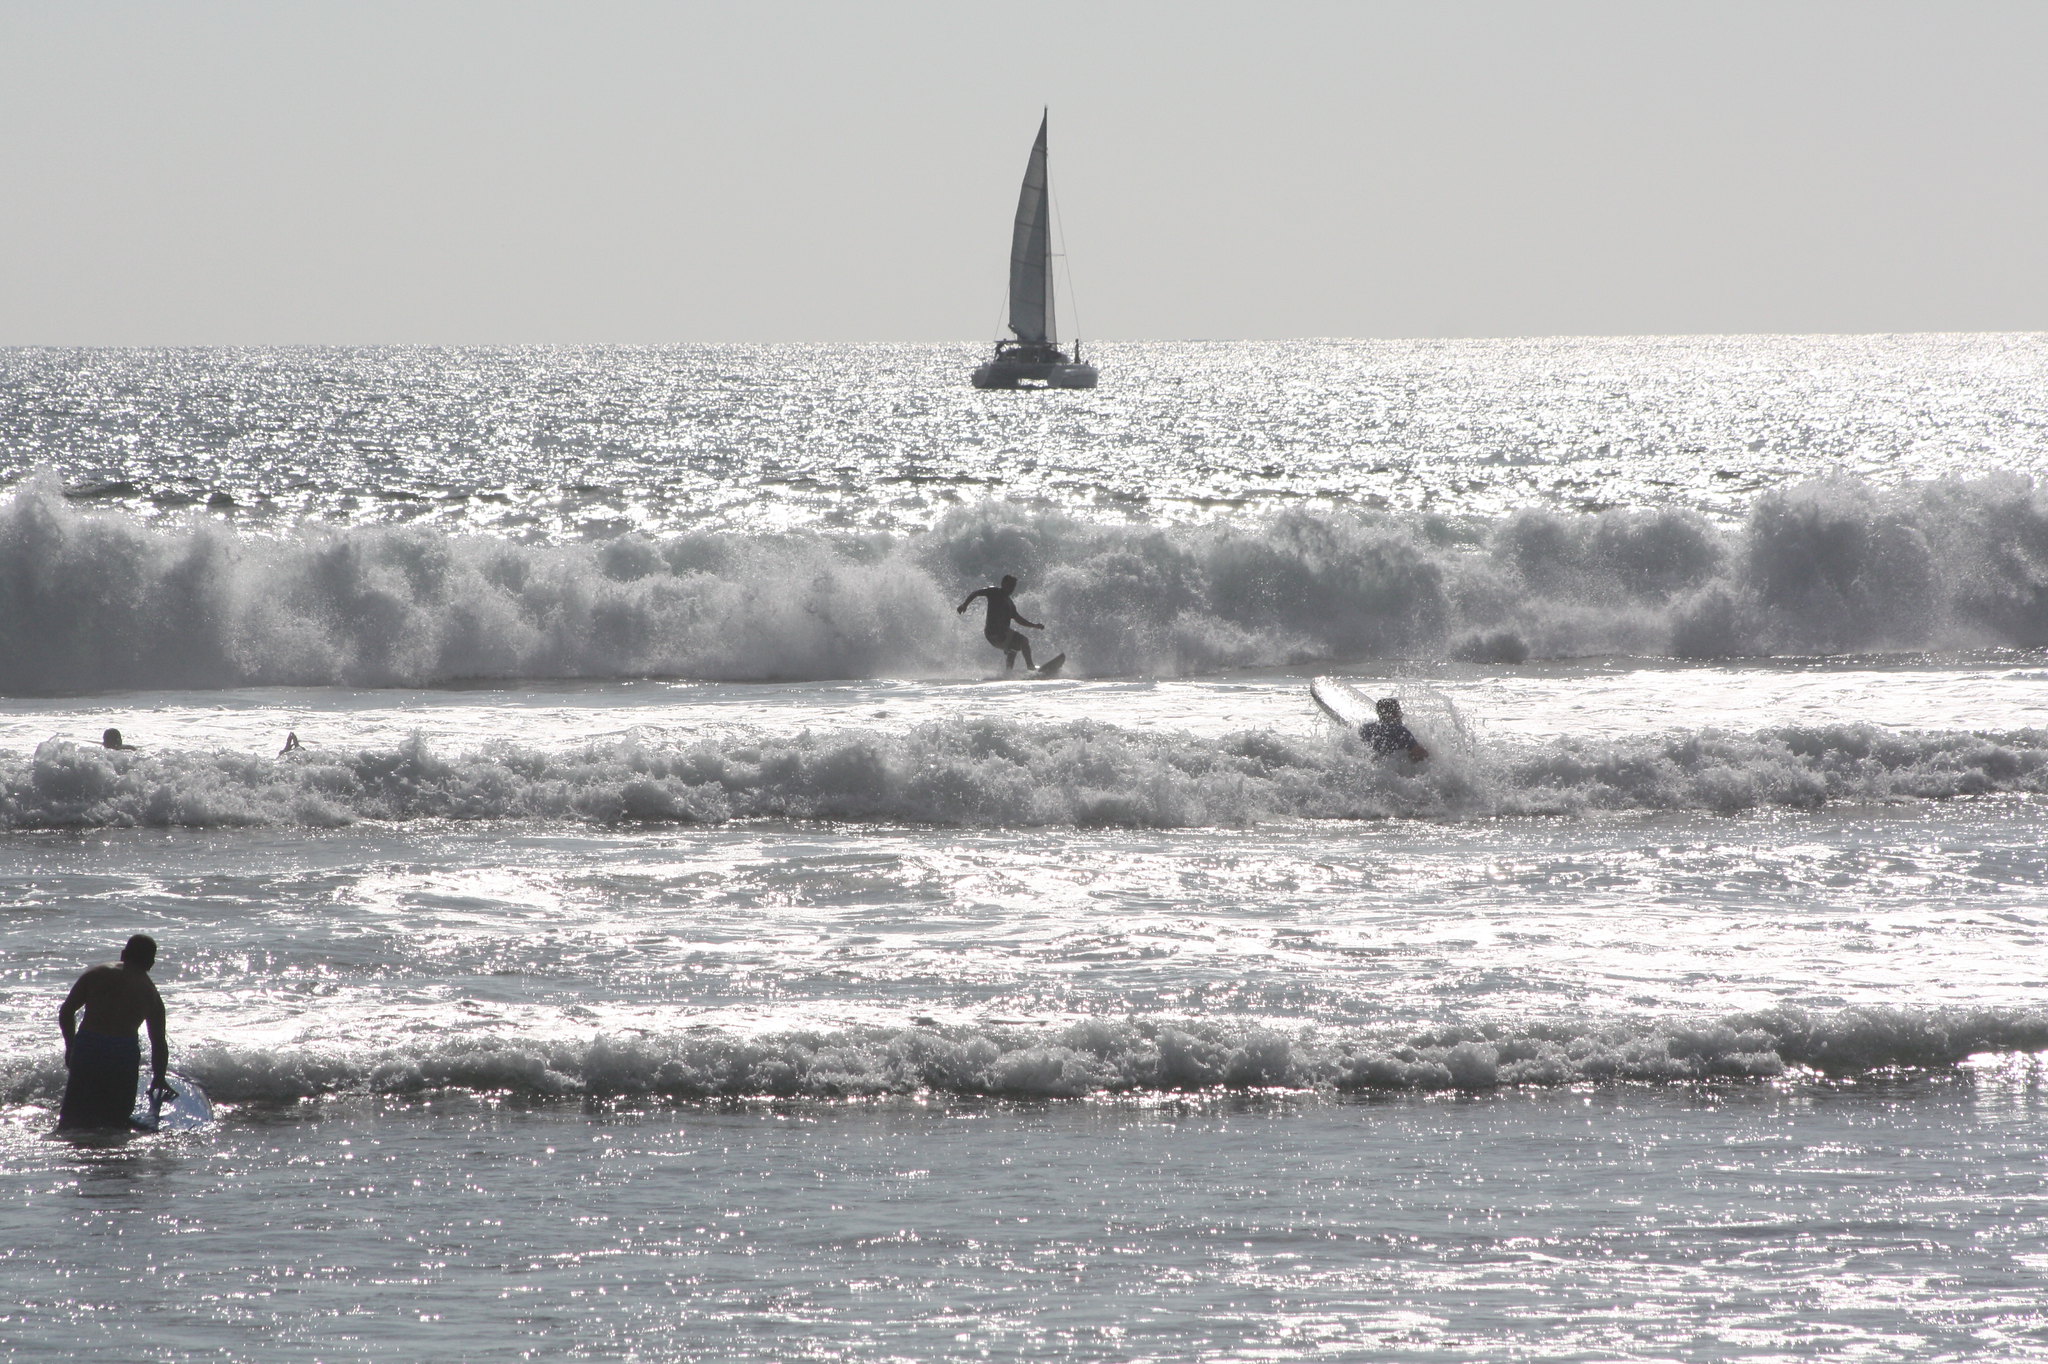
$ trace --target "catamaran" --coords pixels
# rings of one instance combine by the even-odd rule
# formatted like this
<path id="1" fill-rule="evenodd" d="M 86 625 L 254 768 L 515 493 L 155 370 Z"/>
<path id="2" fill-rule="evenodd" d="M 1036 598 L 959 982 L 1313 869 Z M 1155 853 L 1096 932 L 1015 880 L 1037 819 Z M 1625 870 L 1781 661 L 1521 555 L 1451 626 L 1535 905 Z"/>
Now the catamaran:
<path id="1" fill-rule="evenodd" d="M 1009 326 L 1015 338 L 996 341 L 994 357 L 973 371 L 972 382 L 976 388 L 1094 388 L 1098 378 L 1098 368 L 1083 361 L 1077 341 L 1069 356 L 1057 344 L 1050 232 L 1050 200 L 1047 170 L 1047 117 L 1043 117 L 1025 172 L 1014 224 L 1009 283 Z"/>

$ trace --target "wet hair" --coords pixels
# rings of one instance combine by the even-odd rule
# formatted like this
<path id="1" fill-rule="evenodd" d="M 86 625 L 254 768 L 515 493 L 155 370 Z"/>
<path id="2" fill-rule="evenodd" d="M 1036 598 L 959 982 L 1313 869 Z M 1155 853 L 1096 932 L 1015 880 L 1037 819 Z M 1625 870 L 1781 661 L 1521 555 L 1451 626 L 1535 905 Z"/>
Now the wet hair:
<path id="1" fill-rule="evenodd" d="M 110 749 L 118 749 L 123 747 L 123 740 L 121 732 L 116 728 L 109 728 L 104 731 L 102 738 L 103 746 Z"/>
<path id="2" fill-rule="evenodd" d="M 120 955 L 121 962 L 146 970 L 153 964 L 157 954 L 157 944 L 153 938 L 145 934 L 136 934 L 131 937 L 124 946 Z"/>
<path id="3" fill-rule="evenodd" d="M 1401 712 L 1401 705 L 1397 698 L 1388 697 L 1380 699 L 1375 703 L 1375 710 L 1382 719 L 1399 719 Z"/>
<path id="4" fill-rule="evenodd" d="M 1017 580 L 1014 575 L 1009 575 L 1005 574 L 1000 581 L 1000 585 L 1004 591 L 1013 591 L 1017 584 Z"/>

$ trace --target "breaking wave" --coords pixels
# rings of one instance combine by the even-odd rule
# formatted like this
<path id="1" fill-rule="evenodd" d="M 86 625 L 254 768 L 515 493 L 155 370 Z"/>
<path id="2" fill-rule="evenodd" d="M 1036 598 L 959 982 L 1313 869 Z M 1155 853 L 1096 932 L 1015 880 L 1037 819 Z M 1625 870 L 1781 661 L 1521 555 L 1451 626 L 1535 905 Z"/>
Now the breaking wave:
<path id="1" fill-rule="evenodd" d="M 1615 1082 L 1663 1084 L 1810 1074 L 1851 1078 L 1885 1070 L 1947 1068 L 1975 1055 L 2048 1050 L 2048 1015 L 2035 1010 L 1863 1008 L 1819 1014 L 1788 1008 L 1709 1021 L 1455 1028 L 1407 1036 L 1284 1028 L 1243 1022 L 1140 1018 L 1083 1020 L 1053 1027 L 974 1025 L 744 1036 L 700 1033 L 604 1036 L 574 1040 L 519 1037 L 409 1042 L 380 1048 L 248 1047 L 216 1042 L 181 1052 L 176 1061 L 220 1102 L 276 1102 L 352 1093 L 408 1095 L 449 1089 L 537 1098 L 705 1099 L 764 1097 L 830 1098 L 930 1094 L 1050 1098 L 1277 1088 L 1342 1092 L 1457 1091 Z M 63 1082 L 55 1054 L 11 1062 L 0 1074 L 0 1099 L 54 1106 Z"/>
<path id="2" fill-rule="evenodd" d="M 301 528 L 281 538 L 244 537 L 213 521 L 167 526 L 68 502 L 51 474 L 20 483 L 0 505 L 0 694 L 82 694 L 128 688 L 428 684 L 459 679 L 672 676 L 727 680 L 956 675 L 984 663 L 984 645 L 949 609 L 967 588 L 1010 570 L 1026 578 L 1026 608 L 1052 626 L 1046 637 L 1090 675 L 1170 674 L 1336 660 L 1459 657 L 1488 662 L 1601 654 L 1698 658 L 1896 649 L 2048 646 L 2048 496 L 2016 475 L 1878 489 L 1846 478 L 1763 494 L 1734 529 L 1684 511 L 1523 512 L 1497 520 L 1292 511 L 1265 520 L 1150 529 L 990 505 L 960 510 L 924 534 L 638 535 L 553 547 L 418 528 Z"/>
<path id="3" fill-rule="evenodd" d="M 845 820 L 975 826 L 1212 827 L 1291 819 L 1470 818 L 1641 810 L 1718 812 L 2048 792 L 2048 732 L 1901 732 L 1860 725 L 1782 727 L 1749 734 L 1708 730 L 1645 738 L 1485 744 L 1425 731 L 1435 755 L 1426 766 L 1376 761 L 1353 736 L 1301 738 L 1249 730 L 1218 740 L 1085 721 L 1051 724 L 974 717 L 892 733 L 855 729 L 710 737 L 666 742 L 629 738 L 552 751 L 504 743 L 443 754 L 418 735 L 395 748 L 303 751 L 275 758 L 241 752 L 117 751 L 51 738 L 28 756 L 0 755 L 0 829 L 339 825 L 365 820 L 523 820 L 717 822 L 739 819 Z"/>

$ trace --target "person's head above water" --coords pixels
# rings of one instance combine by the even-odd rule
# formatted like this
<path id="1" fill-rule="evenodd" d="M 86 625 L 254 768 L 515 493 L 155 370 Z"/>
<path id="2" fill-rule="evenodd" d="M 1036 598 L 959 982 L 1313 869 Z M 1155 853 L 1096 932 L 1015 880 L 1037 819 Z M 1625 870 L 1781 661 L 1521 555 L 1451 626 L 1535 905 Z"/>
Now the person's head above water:
<path id="1" fill-rule="evenodd" d="M 124 747 L 122 733 L 116 728 L 109 728 L 104 731 L 102 738 L 103 746 L 110 749 L 119 749 Z"/>
<path id="2" fill-rule="evenodd" d="M 1007 592 L 1011 592 L 1015 590 L 1018 581 L 1015 576 L 1005 574 L 1000 581 L 1000 586 L 1003 591 Z"/>
<path id="3" fill-rule="evenodd" d="M 120 960 L 127 966 L 146 972 L 152 967 L 157 953 L 157 944 L 153 938 L 144 934 L 136 934 L 129 939 L 122 949 Z"/>
<path id="4" fill-rule="evenodd" d="M 1389 697 L 1378 700 L 1375 704 L 1375 710 L 1381 720 L 1390 723 L 1400 722 L 1402 716 L 1401 705 L 1397 699 Z"/>

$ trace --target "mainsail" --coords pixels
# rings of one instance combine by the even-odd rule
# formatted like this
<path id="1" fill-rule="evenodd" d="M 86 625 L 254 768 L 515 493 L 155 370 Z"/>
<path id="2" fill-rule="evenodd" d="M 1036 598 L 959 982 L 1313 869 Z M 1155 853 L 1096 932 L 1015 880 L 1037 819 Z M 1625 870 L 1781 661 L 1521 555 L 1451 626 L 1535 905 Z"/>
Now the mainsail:
<path id="1" fill-rule="evenodd" d="M 997 339 L 992 356 L 972 372 L 971 381 L 976 388 L 1017 390 L 1033 388 L 1094 389 L 1100 371 L 1082 358 L 1078 341 L 1069 352 L 1058 348 L 1051 271 L 1050 206 L 1047 169 L 1047 119 L 1043 117 L 1026 169 L 1015 219 L 1010 267 L 1009 325 L 1016 339 Z"/>
<path id="2" fill-rule="evenodd" d="M 1043 117 L 1025 172 L 1014 227 L 1010 274 L 1010 326 L 1019 341 L 1027 343 L 1052 343 L 1056 341 L 1049 227 L 1050 214 L 1047 169 L 1047 114 Z"/>

